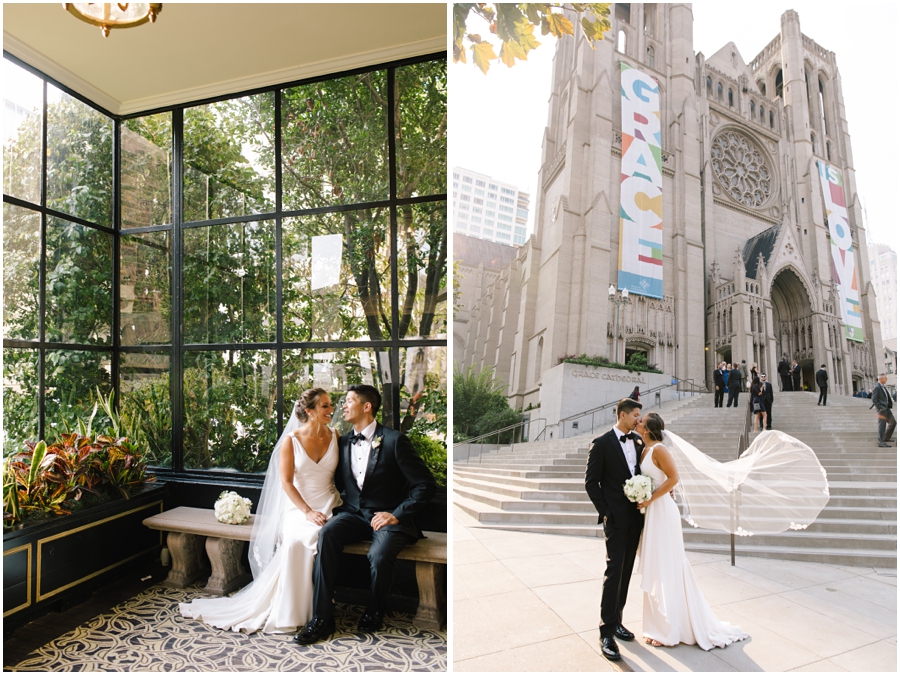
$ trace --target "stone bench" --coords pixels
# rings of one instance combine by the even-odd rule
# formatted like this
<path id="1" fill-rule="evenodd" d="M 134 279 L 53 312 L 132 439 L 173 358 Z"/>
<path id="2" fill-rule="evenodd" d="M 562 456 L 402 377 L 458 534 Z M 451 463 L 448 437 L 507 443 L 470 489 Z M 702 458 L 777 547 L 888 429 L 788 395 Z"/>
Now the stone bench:
<path id="1" fill-rule="evenodd" d="M 247 523 L 240 525 L 223 524 L 217 521 L 213 510 L 189 507 L 178 507 L 143 520 L 143 524 L 152 529 L 168 532 L 167 543 L 172 559 L 172 568 L 163 584 L 175 588 L 184 588 L 201 579 L 206 573 L 201 549 L 204 545 L 213 570 L 203 590 L 213 595 L 225 595 L 247 584 L 252 578 L 242 564 L 243 545 L 249 542 L 254 516 Z M 413 623 L 420 627 L 439 629 L 446 623 L 446 598 L 442 575 L 447 564 L 447 533 L 425 532 L 426 538 L 403 548 L 397 559 L 415 561 L 420 603 Z M 369 542 L 359 542 L 345 547 L 344 553 L 364 555 L 368 554 Z"/>

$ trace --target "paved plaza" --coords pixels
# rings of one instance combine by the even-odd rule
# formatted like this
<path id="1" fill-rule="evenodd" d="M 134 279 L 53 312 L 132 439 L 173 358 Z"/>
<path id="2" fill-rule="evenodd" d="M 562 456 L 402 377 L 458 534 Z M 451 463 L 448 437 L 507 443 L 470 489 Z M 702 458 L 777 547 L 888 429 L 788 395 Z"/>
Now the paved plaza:
<path id="1" fill-rule="evenodd" d="M 639 640 L 619 643 L 625 665 L 635 671 L 808 671 L 897 672 L 897 603 L 896 570 L 740 557 L 733 568 L 727 556 L 688 552 L 694 571 L 707 600 L 721 620 L 740 625 L 752 637 L 745 641 L 706 653 L 695 645 L 653 649 Z M 454 506 L 452 659 L 455 672 L 489 671 L 620 671 L 601 656 L 599 646 L 599 603 L 605 558 L 603 538 L 535 534 L 480 528 L 478 522 Z M 642 600 L 638 576 L 632 578 L 623 625 L 641 636 Z"/>

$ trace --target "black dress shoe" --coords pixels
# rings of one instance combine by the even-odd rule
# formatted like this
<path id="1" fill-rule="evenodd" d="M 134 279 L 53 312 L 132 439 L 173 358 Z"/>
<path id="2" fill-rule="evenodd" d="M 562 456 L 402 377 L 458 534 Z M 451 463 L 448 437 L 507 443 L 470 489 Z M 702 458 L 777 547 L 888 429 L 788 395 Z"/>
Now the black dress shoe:
<path id="1" fill-rule="evenodd" d="M 314 618 L 299 631 L 292 640 L 296 643 L 303 645 L 312 644 L 326 637 L 328 637 L 335 632 L 335 624 L 333 619 L 316 619 Z"/>
<path id="2" fill-rule="evenodd" d="M 358 625 L 358 630 L 365 632 L 374 632 L 382 629 L 383 625 L 383 613 L 367 611 L 360 619 Z"/>
<path id="3" fill-rule="evenodd" d="M 614 632 L 616 638 L 626 641 L 631 641 L 635 639 L 635 635 L 624 627 L 622 624 L 619 624 Z"/>
<path id="4" fill-rule="evenodd" d="M 608 636 L 606 637 L 601 637 L 601 652 L 606 659 L 612 661 L 617 661 L 621 659 L 618 646 L 613 636 Z"/>

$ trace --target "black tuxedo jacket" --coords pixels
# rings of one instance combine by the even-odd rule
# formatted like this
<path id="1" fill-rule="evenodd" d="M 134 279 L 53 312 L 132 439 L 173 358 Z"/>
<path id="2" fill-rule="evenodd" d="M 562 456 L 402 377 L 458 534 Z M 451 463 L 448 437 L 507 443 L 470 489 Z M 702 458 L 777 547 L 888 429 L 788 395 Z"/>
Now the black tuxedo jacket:
<path id="1" fill-rule="evenodd" d="M 742 385 L 742 377 L 740 371 L 737 369 L 733 369 L 729 371 L 727 383 L 728 382 L 729 393 L 733 388 L 739 391 Z"/>
<path id="2" fill-rule="evenodd" d="M 724 388 L 725 385 L 724 374 L 722 370 L 717 368 L 713 373 L 714 379 L 714 386 L 721 387 L 719 388 Z"/>
<path id="3" fill-rule="evenodd" d="M 767 382 L 762 383 L 762 397 L 764 402 L 771 404 L 774 399 L 774 389 L 771 383 Z"/>
<path id="4" fill-rule="evenodd" d="M 785 376 L 790 375 L 791 368 L 787 361 L 781 360 L 778 365 L 777 371 L 781 376 Z"/>
<path id="5" fill-rule="evenodd" d="M 826 370 L 820 368 L 816 374 L 816 383 L 818 387 L 822 388 L 828 386 L 828 375 Z"/>
<path id="6" fill-rule="evenodd" d="M 593 440 L 589 453 L 585 476 L 585 488 L 599 514 L 598 522 L 602 523 L 604 515 L 618 526 L 626 526 L 630 524 L 642 525 L 644 517 L 634 503 L 628 500 L 624 493 L 624 483 L 632 477 L 618 436 L 621 432 L 616 429 L 612 429 L 605 434 Z M 634 442 L 638 466 L 644 447 L 643 442 L 638 437 Z M 639 465 L 635 475 L 640 473 Z"/>
<path id="7" fill-rule="evenodd" d="M 361 514 L 370 521 L 377 512 L 390 512 L 398 519 L 399 524 L 386 526 L 387 530 L 402 531 L 416 538 L 424 536 L 413 518 L 432 498 L 436 490 L 436 483 L 432 474 L 404 434 L 377 423 L 361 492 L 352 473 L 350 454 L 350 432 L 339 438 L 340 459 L 335 476 L 335 484 L 344 502 L 335 512 L 344 511 Z"/>

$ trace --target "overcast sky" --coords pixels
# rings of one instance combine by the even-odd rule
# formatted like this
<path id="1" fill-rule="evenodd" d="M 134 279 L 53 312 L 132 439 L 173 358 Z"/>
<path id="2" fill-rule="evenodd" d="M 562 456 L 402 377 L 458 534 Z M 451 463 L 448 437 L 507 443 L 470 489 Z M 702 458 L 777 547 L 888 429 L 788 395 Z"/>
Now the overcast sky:
<path id="1" fill-rule="evenodd" d="M 898 15 L 896 3 L 772 2 L 720 2 L 693 2 L 695 52 L 702 51 L 707 58 L 731 41 L 748 63 L 780 32 L 780 17 L 788 8 L 798 11 L 802 32 L 824 48 L 835 52 L 840 73 L 859 193 L 866 211 L 869 240 L 887 243 L 897 250 L 898 140 L 898 51 Z M 495 62 L 486 76 L 471 64 L 450 64 L 451 122 L 450 163 L 487 174 L 531 192 L 533 212 L 543 132 L 547 122 L 551 64 L 555 39 L 539 37 L 543 44 L 512 69 Z M 479 33 L 482 29 L 473 22 L 469 29 Z"/>

